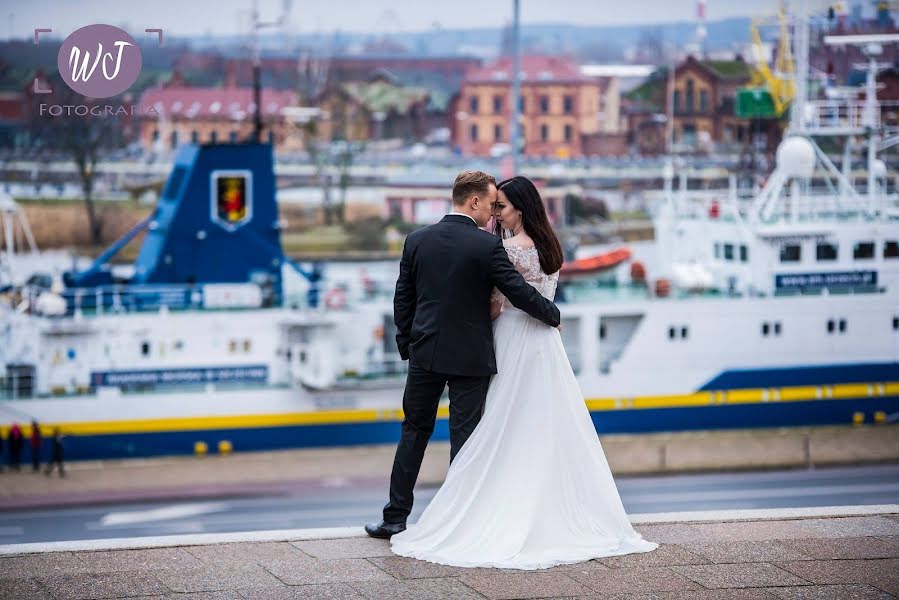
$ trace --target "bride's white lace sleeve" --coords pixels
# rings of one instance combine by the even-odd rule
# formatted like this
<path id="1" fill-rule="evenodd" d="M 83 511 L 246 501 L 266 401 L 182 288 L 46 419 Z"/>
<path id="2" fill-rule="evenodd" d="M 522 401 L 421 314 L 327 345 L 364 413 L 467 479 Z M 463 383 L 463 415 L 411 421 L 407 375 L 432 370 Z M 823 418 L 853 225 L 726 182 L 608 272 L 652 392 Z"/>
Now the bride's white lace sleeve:
<path id="1" fill-rule="evenodd" d="M 550 300 L 554 300 L 558 279 L 558 272 L 547 275 L 542 271 L 537 250 L 533 248 L 526 248 L 504 242 L 504 247 L 515 269 L 525 278 L 526 282 L 533 286 L 545 297 Z M 503 311 L 512 304 L 498 289 L 494 288 L 491 297 L 491 302 L 501 301 Z"/>

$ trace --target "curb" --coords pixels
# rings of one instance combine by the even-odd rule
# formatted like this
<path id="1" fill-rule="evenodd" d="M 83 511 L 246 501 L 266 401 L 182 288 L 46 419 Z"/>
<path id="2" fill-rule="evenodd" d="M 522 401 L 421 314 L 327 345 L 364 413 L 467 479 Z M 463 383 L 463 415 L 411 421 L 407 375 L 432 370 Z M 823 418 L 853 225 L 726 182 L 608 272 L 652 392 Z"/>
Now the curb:
<path id="1" fill-rule="evenodd" d="M 238 543 L 294 541 L 357 538 L 363 538 L 367 536 L 362 527 L 277 530 L 215 534 L 199 534 L 130 538 L 120 538 L 0 545 L 0 556 L 59 552 L 119 550 Z M 629 517 L 633 524 L 727 522 L 770 520 L 786 520 L 818 517 L 823 518 L 899 514 L 899 504 L 840 506 L 824 507 L 703 511 L 634 514 Z"/>

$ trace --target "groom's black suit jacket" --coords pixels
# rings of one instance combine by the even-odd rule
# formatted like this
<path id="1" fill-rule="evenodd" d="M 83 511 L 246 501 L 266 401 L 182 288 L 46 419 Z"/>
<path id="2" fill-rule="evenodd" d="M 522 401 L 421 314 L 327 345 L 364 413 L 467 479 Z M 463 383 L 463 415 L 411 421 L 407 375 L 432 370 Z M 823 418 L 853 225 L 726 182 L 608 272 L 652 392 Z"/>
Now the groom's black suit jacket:
<path id="1" fill-rule="evenodd" d="M 394 319 L 398 332 L 396 338 L 400 355 L 417 366 L 437 373 L 468 376 L 489 375 L 497 373 L 489 306 L 492 289 L 496 287 L 517 307 L 551 326 L 560 324 L 560 312 L 553 303 L 545 298 L 515 270 L 499 238 L 480 229 L 470 217 L 463 215 L 447 215 L 439 222 L 411 233 L 405 240 L 394 301 Z"/>

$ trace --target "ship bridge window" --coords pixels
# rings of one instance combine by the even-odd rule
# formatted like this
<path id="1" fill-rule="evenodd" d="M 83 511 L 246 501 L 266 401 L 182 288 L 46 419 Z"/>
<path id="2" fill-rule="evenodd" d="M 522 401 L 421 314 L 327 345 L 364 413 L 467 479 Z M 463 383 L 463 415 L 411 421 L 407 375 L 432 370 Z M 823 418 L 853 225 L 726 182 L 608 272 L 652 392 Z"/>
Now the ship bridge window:
<path id="1" fill-rule="evenodd" d="M 731 243 L 724 243 L 724 257 L 725 261 L 734 261 L 734 245 Z"/>
<path id="2" fill-rule="evenodd" d="M 835 320 L 830 318 L 827 322 L 827 330 L 828 334 L 831 334 L 838 330 L 841 334 L 846 332 L 847 328 L 847 323 L 846 319 L 842 319 Z"/>
<path id="3" fill-rule="evenodd" d="M 681 339 L 684 340 L 688 338 L 689 331 L 687 326 L 670 326 L 668 329 L 668 336 L 669 340 Z"/>
<path id="4" fill-rule="evenodd" d="M 873 259 L 875 254 L 875 246 L 874 242 L 859 242 L 854 245 L 853 256 L 856 260 L 864 259 Z"/>
<path id="5" fill-rule="evenodd" d="M 801 246 L 798 244 L 785 244 L 781 246 L 780 255 L 780 260 L 782 263 L 793 262 L 800 262 L 801 258 Z"/>
<path id="6" fill-rule="evenodd" d="M 889 241 L 884 241 L 884 252 L 883 254 L 884 258 L 895 258 L 899 257 L 899 241 L 893 240 Z"/>
<path id="7" fill-rule="evenodd" d="M 740 244 L 740 261 L 746 263 L 744 262 L 748 262 L 749 250 L 747 244 Z"/>
<path id="8" fill-rule="evenodd" d="M 823 242 L 816 245 L 816 257 L 818 261 L 832 261 L 837 260 L 838 254 L 838 246 L 831 243 Z"/>
<path id="9" fill-rule="evenodd" d="M 766 321 L 762 323 L 761 331 L 762 335 L 766 337 L 773 334 L 775 336 L 780 336 L 781 332 L 781 321 L 769 322 Z"/>

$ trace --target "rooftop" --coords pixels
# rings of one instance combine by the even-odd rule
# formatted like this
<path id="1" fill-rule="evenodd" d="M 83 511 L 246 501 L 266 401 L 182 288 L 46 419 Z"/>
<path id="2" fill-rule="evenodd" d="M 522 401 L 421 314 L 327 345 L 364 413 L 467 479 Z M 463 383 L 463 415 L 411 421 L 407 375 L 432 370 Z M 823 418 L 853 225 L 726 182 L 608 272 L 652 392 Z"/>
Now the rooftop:
<path id="1" fill-rule="evenodd" d="M 160 117 L 213 118 L 241 120 L 251 118 L 255 107 L 252 87 L 206 87 L 175 86 L 162 88 L 153 88 L 146 91 L 141 98 L 142 112 L 152 107 L 159 113 Z M 261 93 L 263 115 L 278 115 L 284 107 L 297 104 L 297 95 L 291 91 L 263 89 Z"/>
<path id="2" fill-rule="evenodd" d="M 521 79 L 523 83 L 559 83 L 582 82 L 589 81 L 589 77 L 585 76 L 574 62 L 561 57 L 551 56 L 522 56 L 520 64 Z M 494 62 L 468 72 L 465 79 L 465 83 L 511 83 L 513 78 L 511 58 L 504 57 Z"/>

